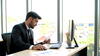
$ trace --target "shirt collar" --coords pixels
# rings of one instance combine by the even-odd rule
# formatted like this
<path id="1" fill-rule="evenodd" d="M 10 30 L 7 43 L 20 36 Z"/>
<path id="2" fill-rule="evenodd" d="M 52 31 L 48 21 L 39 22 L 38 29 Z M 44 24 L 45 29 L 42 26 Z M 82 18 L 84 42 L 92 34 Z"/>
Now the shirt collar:
<path id="1" fill-rule="evenodd" d="M 27 29 L 29 29 L 28 25 L 26 24 L 25 24 Z"/>

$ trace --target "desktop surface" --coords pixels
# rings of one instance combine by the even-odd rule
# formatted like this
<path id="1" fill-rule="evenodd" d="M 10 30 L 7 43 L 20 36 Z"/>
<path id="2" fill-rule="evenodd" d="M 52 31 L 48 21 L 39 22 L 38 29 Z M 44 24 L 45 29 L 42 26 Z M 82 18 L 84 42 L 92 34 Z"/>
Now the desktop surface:
<path id="1" fill-rule="evenodd" d="M 53 49 L 59 49 L 60 48 L 62 44 L 60 43 L 53 43 L 55 44 L 50 44 L 50 47 L 48 48 Z"/>
<path id="2" fill-rule="evenodd" d="M 8 56 L 71 56 L 83 49 L 87 47 L 87 45 L 83 45 L 78 47 L 77 47 L 73 49 L 66 49 L 66 48 L 62 46 L 58 49 L 48 49 L 43 51 L 35 50 L 26 50 L 18 52 L 13 54 L 7 55 Z"/>

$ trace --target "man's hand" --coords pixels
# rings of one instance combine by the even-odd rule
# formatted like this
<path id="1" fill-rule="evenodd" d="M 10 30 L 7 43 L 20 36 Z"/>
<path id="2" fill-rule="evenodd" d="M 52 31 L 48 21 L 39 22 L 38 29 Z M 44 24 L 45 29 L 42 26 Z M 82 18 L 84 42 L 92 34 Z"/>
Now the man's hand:
<path id="1" fill-rule="evenodd" d="M 66 36 L 68 36 L 69 38 L 70 34 L 69 31 L 68 33 L 67 31 Z"/>
<path id="2" fill-rule="evenodd" d="M 43 45 L 39 44 L 35 45 L 32 47 L 32 50 L 46 50 L 46 49 Z"/>
<path id="3" fill-rule="evenodd" d="M 49 44 L 50 43 L 50 39 L 42 41 L 46 44 Z"/>

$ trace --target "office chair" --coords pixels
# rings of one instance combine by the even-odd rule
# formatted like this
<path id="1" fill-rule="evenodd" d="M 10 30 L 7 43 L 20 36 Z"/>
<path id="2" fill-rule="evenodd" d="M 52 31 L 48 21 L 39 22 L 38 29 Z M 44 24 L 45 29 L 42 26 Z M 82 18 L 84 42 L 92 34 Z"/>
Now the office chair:
<path id="1" fill-rule="evenodd" d="M 4 44 L 6 49 L 6 53 L 9 54 L 10 54 L 10 49 L 11 37 L 11 33 L 3 33 L 2 36 L 3 39 L 5 44 Z"/>

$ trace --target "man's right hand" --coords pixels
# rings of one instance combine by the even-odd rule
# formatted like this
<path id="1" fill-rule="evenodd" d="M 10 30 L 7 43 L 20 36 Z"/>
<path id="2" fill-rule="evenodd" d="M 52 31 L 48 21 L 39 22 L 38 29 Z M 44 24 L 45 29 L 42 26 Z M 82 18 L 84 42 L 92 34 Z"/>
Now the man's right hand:
<path id="1" fill-rule="evenodd" d="M 32 50 L 46 50 L 46 47 L 42 46 L 44 45 L 38 44 L 36 46 L 35 44 L 32 48 Z"/>

